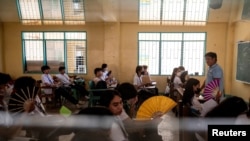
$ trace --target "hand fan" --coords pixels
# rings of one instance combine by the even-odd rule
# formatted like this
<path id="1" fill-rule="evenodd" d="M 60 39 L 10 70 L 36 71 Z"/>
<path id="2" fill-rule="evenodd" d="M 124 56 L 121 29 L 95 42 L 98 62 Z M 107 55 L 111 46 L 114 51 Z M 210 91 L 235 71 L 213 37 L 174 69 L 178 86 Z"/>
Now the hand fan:
<path id="1" fill-rule="evenodd" d="M 15 92 L 16 93 L 11 94 L 10 100 L 9 101 L 8 108 L 9 112 L 14 113 L 12 114 L 17 114 L 23 112 L 24 112 L 24 105 L 25 101 L 30 100 L 35 100 L 35 99 L 38 94 L 38 88 L 34 87 L 30 88 L 28 86 L 25 90 L 25 88 Z"/>
<path id="2" fill-rule="evenodd" d="M 205 87 L 203 96 L 206 101 L 210 99 L 214 98 L 220 93 L 219 84 L 219 79 L 214 79 L 214 80 L 207 84 Z"/>
<path id="3" fill-rule="evenodd" d="M 171 110 L 173 108 L 177 105 L 177 103 L 171 99 L 165 96 L 154 96 L 150 98 L 143 102 L 141 106 L 140 106 L 138 111 L 137 112 L 136 118 L 139 119 L 150 119 L 156 114 L 164 114 Z"/>

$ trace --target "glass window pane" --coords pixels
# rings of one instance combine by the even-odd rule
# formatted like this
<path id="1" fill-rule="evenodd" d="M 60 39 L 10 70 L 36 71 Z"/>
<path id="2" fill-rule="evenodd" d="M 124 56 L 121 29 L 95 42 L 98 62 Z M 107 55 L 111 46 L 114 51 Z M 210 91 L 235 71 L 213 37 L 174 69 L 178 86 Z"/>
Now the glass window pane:
<path id="1" fill-rule="evenodd" d="M 186 4 L 185 21 L 207 21 L 208 4 L 208 0 L 187 0 Z"/>
<path id="2" fill-rule="evenodd" d="M 38 0 L 19 0 L 20 7 L 21 13 L 22 20 L 23 19 L 41 19 L 40 17 L 40 13 L 39 9 Z"/>
<path id="3" fill-rule="evenodd" d="M 68 73 L 87 73 L 86 62 L 86 41 L 67 41 L 67 65 Z"/>
<path id="4" fill-rule="evenodd" d="M 159 42 L 153 41 L 140 41 L 139 44 L 139 65 L 147 65 L 149 66 L 149 70 L 150 74 L 159 74 L 159 46 Z"/>
<path id="5" fill-rule="evenodd" d="M 63 0 L 64 16 L 65 21 L 83 21 L 85 20 L 84 9 L 84 4 L 83 0 Z"/>
<path id="6" fill-rule="evenodd" d="M 41 17 L 40 13 L 38 0 L 19 0 L 18 3 L 19 3 L 20 11 L 19 10 L 21 18 L 23 24 L 38 25 L 42 24 L 41 23 Z"/>
<path id="7" fill-rule="evenodd" d="M 62 32 L 45 32 L 44 35 L 45 35 L 45 39 L 64 39 L 64 33 Z"/>
<path id="8" fill-rule="evenodd" d="M 47 64 L 50 66 L 51 72 L 56 73 L 58 73 L 58 69 L 60 66 L 64 66 L 65 61 L 64 60 L 64 41 L 46 41 L 46 48 Z"/>
<path id="9" fill-rule="evenodd" d="M 200 40 L 204 41 L 205 39 L 206 34 L 204 33 L 184 33 L 184 40 L 191 40 L 195 41 Z"/>
<path id="10" fill-rule="evenodd" d="M 28 41 L 24 41 L 24 46 L 25 54 L 24 56 L 25 60 L 24 65 L 25 63 L 25 72 L 40 72 L 41 67 L 43 64 L 43 60 L 44 56 L 43 51 L 43 42 L 41 41 L 36 41 L 26 40 Z"/>
<path id="11" fill-rule="evenodd" d="M 66 39 L 86 39 L 86 33 L 84 32 L 66 32 Z"/>
<path id="12" fill-rule="evenodd" d="M 161 74 L 164 75 L 171 75 L 174 68 L 180 66 L 181 60 L 181 51 L 182 45 L 181 47 L 181 42 L 162 42 L 161 55 Z"/>
<path id="13" fill-rule="evenodd" d="M 43 33 L 41 32 L 27 32 L 23 33 L 23 37 L 22 35 L 23 39 L 35 39 L 36 40 L 43 39 Z"/>
<path id="14" fill-rule="evenodd" d="M 140 0 L 139 7 L 139 20 L 147 20 L 145 21 L 150 20 L 148 21 L 152 20 L 156 20 L 156 21 L 161 19 L 161 0 Z"/>
<path id="15" fill-rule="evenodd" d="M 184 0 L 164 0 L 163 5 L 162 16 L 162 20 L 173 21 L 183 21 L 184 17 L 183 18 L 184 14 Z"/>
<path id="16" fill-rule="evenodd" d="M 162 33 L 161 39 L 164 40 L 177 41 L 181 41 L 182 39 L 182 35 L 184 34 L 180 33 Z"/>
<path id="17" fill-rule="evenodd" d="M 139 40 L 160 40 L 160 33 L 139 33 Z"/>
<path id="18" fill-rule="evenodd" d="M 58 0 L 42 0 L 41 3 L 42 3 L 43 17 L 46 20 L 62 20 L 62 16 L 61 9 L 60 1 Z"/>
<path id="19" fill-rule="evenodd" d="M 199 75 L 204 75 L 204 68 L 203 70 L 204 64 L 204 45 L 205 45 L 204 41 L 201 41 L 197 42 L 184 42 L 183 55 L 183 65 L 189 73 L 190 74 L 195 74 L 196 71 L 197 73 L 198 71 Z"/>

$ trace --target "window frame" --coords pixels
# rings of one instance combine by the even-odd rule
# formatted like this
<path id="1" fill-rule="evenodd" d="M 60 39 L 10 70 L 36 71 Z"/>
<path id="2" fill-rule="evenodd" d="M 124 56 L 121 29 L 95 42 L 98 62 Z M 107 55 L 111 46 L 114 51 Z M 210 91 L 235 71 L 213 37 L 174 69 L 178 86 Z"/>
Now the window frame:
<path id="1" fill-rule="evenodd" d="M 64 1 L 62 0 L 58 0 L 61 10 L 61 17 L 60 19 L 50 18 L 52 19 L 46 18 L 44 18 L 44 12 L 42 2 L 42 0 L 37 0 L 38 6 L 39 10 L 38 8 L 40 18 L 38 19 L 23 19 L 21 7 L 20 2 L 19 0 L 16 0 L 17 12 L 18 12 L 19 22 L 25 25 L 34 25 L 29 23 L 23 23 L 24 20 L 39 20 L 40 22 L 40 24 L 34 24 L 37 25 L 85 25 L 86 19 L 85 0 L 82 0 L 83 5 L 82 9 L 83 15 L 82 19 L 69 19 L 65 18 L 65 14 Z M 58 21 L 58 19 L 61 23 L 62 24 L 46 23 L 48 24 L 43 23 L 46 21 Z M 75 22 L 83 22 L 81 23 L 74 23 Z M 73 23 L 69 23 L 70 22 L 71 22 Z"/>
<path id="2" fill-rule="evenodd" d="M 26 61 L 27 61 L 25 57 L 25 48 L 24 41 L 27 40 L 35 40 L 33 39 L 24 39 L 24 33 L 42 33 L 43 39 L 38 39 L 34 41 L 36 41 L 41 40 L 43 43 L 43 52 L 44 54 L 42 62 L 43 62 L 43 65 L 47 65 L 48 64 L 47 62 L 46 45 L 46 41 L 63 41 L 64 43 L 64 66 L 65 66 L 67 71 L 65 72 L 68 74 L 82 74 L 87 75 L 88 73 L 88 55 L 87 50 L 88 52 L 87 41 L 87 31 L 21 31 L 21 35 L 22 53 L 22 63 L 23 69 L 22 69 L 24 74 L 39 74 L 43 73 L 41 71 L 39 72 L 34 71 L 28 72 L 25 69 Z M 67 56 L 67 47 L 66 42 L 69 41 L 73 41 L 71 40 L 78 41 L 85 41 L 86 45 L 85 43 L 86 48 L 85 49 L 86 67 L 86 73 L 79 73 L 75 72 L 73 73 L 68 73 L 67 67 L 68 69 Z M 86 39 L 66 39 L 66 33 L 72 33 L 70 32 L 75 33 L 85 33 L 86 37 Z M 64 35 L 64 39 L 45 39 L 45 33 L 55 33 L 58 32 L 62 32 Z M 51 74 L 56 74 L 60 72 L 54 73 L 56 72 L 51 72 Z"/>
<path id="3" fill-rule="evenodd" d="M 162 40 L 162 34 L 167 33 L 180 33 L 182 34 L 181 47 L 181 56 L 180 65 L 183 65 L 183 57 L 184 41 L 184 33 L 204 33 L 205 35 L 204 45 L 203 50 L 203 66 L 202 71 L 203 69 L 203 74 L 196 75 L 194 74 L 190 76 L 205 76 L 205 59 L 204 57 L 206 52 L 207 44 L 207 32 L 138 32 L 137 35 L 137 65 L 140 65 L 140 49 L 139 42 L 142 41 L 158 41 L 159 43 L 159 63 L 158 74 L 151 74 L 149 75 L 156 76 L 170 76 L 173 74 L 163 74 L 161 73 L 161 69 L 162 63 L 161 65 L 162 59 L 161 60 L 162 50 L 162 42 L 167 41 L 178 41 L 176 40 Z M 139 34 L 141 33 L 156 33 L 160 34 L 160 40 L 139 40 Z M 190 41 L 202 41 L 200 40 L 191 40 Z M 188 39 L 188 41 L 185 42 L 189 42 L 189 40 Z"/>

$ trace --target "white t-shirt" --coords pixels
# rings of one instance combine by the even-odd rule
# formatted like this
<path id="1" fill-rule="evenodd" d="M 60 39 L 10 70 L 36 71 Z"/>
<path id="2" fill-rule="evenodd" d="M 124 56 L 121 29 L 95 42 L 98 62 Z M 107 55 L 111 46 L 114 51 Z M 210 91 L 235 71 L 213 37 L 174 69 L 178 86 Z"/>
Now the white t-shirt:
<path id="1" fill-rule="evenodd" d="M 133 84 L 137 86 L 140 86 L 142 83 L 142 79 L 143 75 L 142 75 L 139 77 L 136 73 L 133 80 Z M 138 90 L 139 92 L 141 88 L 139 88 Z"/>
<path id="2" fill-rule="evenodd" d="M 212 99 L 209 100 L 202 104 L 199 102 L 198 97 L 195 97 L 195 95 L 192 101 L 192 108 L 198 110 L 201 114 L 199 115 L 203 117 L 204 116 L 215 107 L 218 105 L 217 102 Z"/>
<path id="3" fill-rule="evenodd" d="M 126 131 L 122 121 L 128 118 L 128 116 L 125 111 L 124 109 L 123 109 L 121 114 L 119 116 L 115 116 L 115 118 L 117 122 L 114 122 L 111 127 L 111 130 L 110 137 L 112 141 L 128 141 L 127 137 L 128 135 Z"/>
<path id="4" fill-rule="evenodd" d="M 174 80 L 173 84 L 174 82 L 174 87 L 175 89 L 180 88 L 182 87 L 179 85 L 183 84 L 180 78 L 181 77 L 175 76 Z"/>
<path id="5" fill-rule="evenodd" d="M 106 79 L 108 76 L 107 77 L 108 71 L 104 71 L 102 77 L 100 78 L 104 81 L 106 81 Z"/>
<path id="6" fill-rule="evenodd" d="M 66 86 L 71 84 L 69 76 L 65 73 L 63 74 L 57 74 L 56 76 L 63 85 L 67 85 Z"/>
<path id="7" fill-rule="evenodd" d="M 6 111 L 0 111 L 0 126 L 8 127 L 12 125 L 13 124 L 13 120 L 9 113 Z"/>
<path id="8" fill-rule="evenodd" d="M 42 82 L 42 86 L 45 86 L 45 83 L 53 85 L 54 84 L 54 80 L 52 78 L 50 74 L 42 74 L 41 78 Z M 51 94 L 52 93 L 52 89 L 43 89 L 44 93 L 47 94 Z"/>

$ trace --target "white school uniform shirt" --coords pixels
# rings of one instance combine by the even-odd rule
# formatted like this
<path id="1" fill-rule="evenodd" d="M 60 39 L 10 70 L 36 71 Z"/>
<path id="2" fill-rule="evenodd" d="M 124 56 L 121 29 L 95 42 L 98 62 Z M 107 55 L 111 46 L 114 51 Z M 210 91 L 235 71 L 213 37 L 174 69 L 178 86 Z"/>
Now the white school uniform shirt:
<path id="1" fill-rule="evenodd" d="M 6 127 L 10 127 L 14 122 L 13 119 L 10 115 L 8 111 L 0 111 L 0 127 L 4 127 L 2 126 Z"/>
<path id="2" fill-rule="evenodd" d="M 71 84 L 69 76 L 65 73 L 63 74 L 59 73 L 61 74 L 57 74 L 56 76 L 63 85 L 67 86 Z"/>
<path id="3" fill-rule="evenodd" d="M 104 81 L 106 81 L 106 78 L 108 78 L 107 73 L 108 75 L 108 71 L 104 71 L 102 77 L 100 78 Z"/>
<path id="4" fill-rule="evenodd" d="M 142 79 L 143 75 L 140 76 L 140 77 L 136 74 L 135 74 L 133 82 L 133 84 L 138 86 L 142 84 Z M 140 91 L 142 89 L 140 88 L 137 90 Z"/>
<path id="5" fill-rule="evenodd" d="M 115 118 L 116 122 L 113 123 L 111 127 L 111 130 L 110 137 L 112 141 L 128 141 L 128 133 L 126 131 L 122 121 L 128 118 L 129 118 L 124 109 L 123 109 L 121 114 L 117 116 L 115 116 Z"/>
<path id="6" fill-rule="evenodd" d="M 182 87 L 179 85 L 183 84 L 180 78 L 181 77 L 175 76 L 173 83 L 174 83 L 174 88 L 177 89 Z"/>
<path id="7" fill-rule="evenodd" d="M 53 85 L 54 84 L 54 80 L 52 78 L 50 74 L 42 74 L 41 79 L 43 84 L 41 85 L 44 86 L 45 86 L 45 82 L 46 83 Z M 52 89 L 45 89 L 43 90 L 45 94 L 51 94 L 52 93 Z"/>

